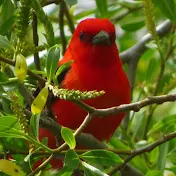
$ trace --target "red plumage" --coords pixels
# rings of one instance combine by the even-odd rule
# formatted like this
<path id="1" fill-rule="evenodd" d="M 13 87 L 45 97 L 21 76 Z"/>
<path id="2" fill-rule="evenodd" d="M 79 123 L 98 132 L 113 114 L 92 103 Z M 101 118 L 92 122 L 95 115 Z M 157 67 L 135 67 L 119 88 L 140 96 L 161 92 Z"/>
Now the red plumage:
<path id="1" fill-rule="evenodd" d="M 71 60 L 75 60 L 74 61 L 71 66 L 71 68 L 66 75 L 62 83 L 62 87 L 67 89 L 71 89 L 84 91 L 99 90 L 98 91 L 104 90 L 105 94 L 99 97 L 92 99 L 87 100 L 84 102 L 96 108 L 107 108 L 115 106 L 118 106 L 122 104 L 126 104 L 130 102 L 130 86 L 126 75 L 122 68 L 122 64 L 120 60 L 118 51 L 117 47 L 115 43 L 115 29 L 113 24 L 107 19 L 90 18 L 82 21 L 78 25 L 74 33 L 63 59 L 59 62 L 59 66 Z M 57 117 L 57 121 L 60 125 L 74 129 L 78 128 L 83 121 L 87 113 L 78 106 L 70 101 L 58 99 L 53 103 L 52 107 L 53 111 Z M 116 129 L 119 125 L 124 116 L 124 113 L 116 115 L 112 115 L 105 118 L 94 117 L 90 123 L 84 131 L 93 135 L 100 140 L 108 140 L 113 134 Z M 40 130 L 40 138 L 44 137 L 47 133 Z M 55 148 L 55 142 L 53 145 Z M 108 40 L 106 38 L 107 36 Z"/>
<path id="2" fill-rule="evenodd" d="M 62 87 L 68 89 L 72 89 L 84 91 L 99 90 L 97 91 L 104 90 L 105 94 L 99 97 L 85 101 L 87 104 L 92 106 L 96 108 L 107 108 L 130 102 L 130 86 L 128 80 L 124 71 L 123 71 L 117 47 L 115 43 L 115 29 L 113 24 L 109 20 L 105 19 L 86 19 L 81 22 L 78 26 L 73 35 L 72 39 L 63 59 L 59 62 L 59 66 L 60 65 L 69 61 L 70 60 L 74 60 L 69 71 L 66 76 L 62 83 Z M 54 102 L 53 107 L 54 112 L 57 117 L 58 123 L 61 125 L 74 129 L 78 128 L 84 119 L 87 113 L 76 105 L 69 101 L 63 100 L 58 100 Z M 103 118 L 94 117 L 84 132 L 90 133 L 94 135 L 97 139 L 102 140 L 106 140 L 110 138 L 116 129 L 119 125 L 121 121 L 124 116 L 124 113 L 120 114 Z M 102 30 L 108 33 L 111 37 L 112 43 L 108 45 L 93 45 L 92 42 L 89 42 L 89 39 L 97 34 Z M 80 33 L 83 33 L 88 41 L 84 41 L 80 40 Z"/>

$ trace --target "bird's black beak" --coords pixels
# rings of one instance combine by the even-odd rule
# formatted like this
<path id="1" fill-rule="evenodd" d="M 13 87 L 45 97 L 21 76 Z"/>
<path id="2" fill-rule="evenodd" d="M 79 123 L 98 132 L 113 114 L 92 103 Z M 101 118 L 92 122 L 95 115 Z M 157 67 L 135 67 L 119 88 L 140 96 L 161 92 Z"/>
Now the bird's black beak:
<path id="1" fill-rule="evenodd" d="M 92 42 L 94 45 L 110 45 L 111 44 L 110 40 L 110 36 L 109 35 L 106 31 L 103 30 L 101 31 L 93 37 Z"/>

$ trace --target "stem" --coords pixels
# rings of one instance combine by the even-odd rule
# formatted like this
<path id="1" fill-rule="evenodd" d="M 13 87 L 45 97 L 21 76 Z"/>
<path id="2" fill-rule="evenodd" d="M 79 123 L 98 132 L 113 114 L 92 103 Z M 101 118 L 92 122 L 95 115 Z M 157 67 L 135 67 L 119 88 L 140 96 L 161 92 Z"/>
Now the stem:
<path id="1" fill-rule="evenodd" d="M 38 39 L 39 41 L 37 28 L 38 24 L 38 20 L 36 15 L 34 11 L 33 14 L 33 20 L 32 24 L 33 30 L 33 41 L 36 48 L 38 45 Z M 40 65 L 40 60 L 38 52 L 36 51 L 34 54 L 34 61 L 36 69 L 37 70 L 41 70 Z"/>
<path id="2" fill-rule="evenodd" d="M 73 34 L 73 33 L 75 29 L 73 19 L 72 21 L 73 17 L 70 15 L 67 4 L 66 5 L 65 1 L 63 1 L 63 6 L 64 12 L 68 22 L 68 25 L 72 34 Z"/>
<path id="3" fill-rule="evenodd" d="M 161 63 L 160 72 L 158 77 L 157 82 L 153 95 L 156 96 L 158 93 L 160 84 L 164 74 L 165 68 L 165 64 L 171 54 L 172 54 L 173 50 L 173 38 L 174 36 L 173 33 L 170 39 L 168 44 L 168 48 L 167 52 L 165 56 L 163 56 L 163 54 L 161 50 L 159 42 L 157 42 L 158 49 L 160 54 L 161 59 Z M 153 108 L 150 106 L 148 111 L 149 113 L 146 123 L 144 131 L 144 139 L 147 139 L 147 133 L 149 128 L 153 113 L 154 113 L 155 108 Z"/>
<path id="4" fill-rule="evenodd" d="M 62 44 L 62 54 L 64 54 L 66 50 L 67 42 L 65 35 L 64 28 L 64 3 L 63 1 L 60 5 L 59 18 L 60 33 L 61 40 Z"/>

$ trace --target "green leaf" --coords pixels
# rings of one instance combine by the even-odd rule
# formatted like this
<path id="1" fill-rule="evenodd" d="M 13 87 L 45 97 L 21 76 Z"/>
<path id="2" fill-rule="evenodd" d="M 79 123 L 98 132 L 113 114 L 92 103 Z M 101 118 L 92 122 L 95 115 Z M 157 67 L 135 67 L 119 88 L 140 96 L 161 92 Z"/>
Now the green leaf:
<path id="1" fill-rule="evenodd" d="M 100 17 L 103 18 L 108 17 L 108 5 L 107 0 L 96 0 L 96 5 L 100 14 Z"/>
<path id="2" fill-rule="evenodd" d="M 72 176 L 72 174 L 74 170 L 75 169 L 65 166 L 64 166 L 59 173 L 59 176 Z"/>
<path id="3" fill-rule="evenodd" d="M 68 150 L 65 156 L 64 165 L 73 169 L 79 168 L 78 167 L 78 166 L 80 162 L 79 158 L 76 152 L 75 151 L 70 149 L 71 150 Z"/>
<path id="4" fill-rule="evenodd" d="M 151 163 L 155 164 L 157 161 L 159 154 L 159 147 L 157 147 L 154 149 L 149 153 L 148 154 L 149 158 L 148 156 L 150 163 Z"/>
<path id="5" fill-rule="evenodd" d="M 36 70 L 32 70 L 32 72 L 36 74 L 40 74 L 44 76 L 46 76 L 46 72 L 44 71 Z"/>
<path id="6" fill-rule="evenodd" d="M 149 83 L 151 82 L 152 75 L 154 71 L 157 66 L 157 63 L 155 59 L 151 58 L 149 62 L 149 63 L 146 74 L 146 82 Z"/>
<path id="7" fill-rule="evenodd" d="M 23 133 L 21 130 L 21 128 L 19 122 L 16 117 L 12 116 L 1 116 L 0 119 L 0 137 L 9 137 L 20 138 L 24 138 Z"/>
<path id="8" fill-rule="evenodd" d="M 175 150 L 171 152 L 167 155 L 167 157 L 174 165 L 176 165 L 176 150 Z"/>
<path id="9" fill-rule="evenodd" d="M 175 173 L 170 175 L 167 176 L 176 176 L 174 174 L 175 174 L 176 174 L 176 165 L 174 165 L 168 168 L 165 168 L 165 170 L 168 170 L 172 172 Z"/>
<path id="10" fill-rule="evenodd" d="M 55 45 L 55 40 L 53 28 L 50 20 L 44 11 L 39 1 L 40 0 L 31 0 L 31 4 L 33 9 L 34 9 L 36 14 L 39 19 L 43 24 L 44 25 L 45 33 L 44 35 L 47 41 L 47 45 L 50 47 L 53 47 L 51 46 Z"/>
<path id="11" fill-rule="evenodd" d="M 2 10 L 1 14 L 2 18 L 2 23 L 4 23 L 6 21 L 13 15 L 14 11 L 14 6 L 11 0 L 4 0 L 3 4 L 2 5 Z"/>
<path id="12" fill-rule="evenodd" d="M 40 115 L 38 114 L 35 115 L 33 114 L 30 119 L 30 126 L 32 135 L 38 140 L 39 126 Z"/>
<path id="13" fill-rule="evenodd" d="M 70 61 L 69 61 L 60 66 L 57 71 L 55 75 L 55 79 L 64 71 L 73 63 L 73 60 L 72 60 Z"/>
<path id="14" fill-rule="evenodd" d="M 99 164 L 105 166 L 110 166 L 122 163 L 123 161 L 118 155 L 110 151 L 102 150 L 93 150 L 89 151 L 81 155 L 80 154 L 80 158 L 81 158 L 87 161 L 88 162 L 90 162 L 94 164 Z"/>
<path id="15" fill-rule="evenodd" d="M 176 5 L 174 1 L 175 0 L 153 0 L 154 3 L 156 7 L 159 7 L 160 11 L 168 18 L 171 20 L 176 20 Z"/>
<path id="16" fill-rule="evenodd" d="M 1 16 L 2 22 L 1 20 L 2 24 L 0 25 L 7 26 L 11 26 L 11 20 L 9 20 L 14 13 L 14 5 L 11 0 L 4 0 L 2 6 Z M 9 28 L 5 33 L 8 38 L 9 40 L 11 36 L 11 29 Z M 5 30 L 3 27 L 3 31 Z"/>
<path id="17" fill-rule="evenodd" d="M 76 145 L 76 141 L 74 135 L 73 137 L 73 133 L 69 128 L 63 127 L 61 129 L 61 133 L 62 137 L 66 143 L 67 143 L 70 148 L 70 149 L 74 149 Z"/>
<path id="18" fill-rule="evenodd" d="M 7 37 L 0 35 L 0 48 L 12 48 L 13 47 L 10 42 L 7 38 Z"/>
<path id="19" fill-rule="evenodd" d="M 167 142 L 159 146 L 159 155 L 157 165 L 159 170 L 163 172 L 164 172 L 165 167 L 167 159 L 167 155 L 169 147 L 169 142 Z"/>
<path id="20" fill-rule="evenodd" d="M 77 0 L 66 0 L 67 4 L 70 6 L 77 4 Z"/>
<path id="21" fill-rule="evenodd" d="M 60 50 L 58 46 L 59 45 L 54 45 L 56 46 L 51 47 L 48 52 L 46 63 L 46 67 L 47 77 L 49 82 L 53 79 L 56 72 L 57 66 L 58 68 L 58 63 L 60 56 Z"/>
<path id="22" fill-rule="evenodd" d="M 147 165 L 145 160 L 140 156 L 137 156 L 134 158 L 133 159 L 131 162 L 131 163 L 133 166 L 134 167 L 138 170 L 139 170 L 143 173 L 146 173 L 148 170 L 148 165 Z"/>
<path id="23" fill-rule="evenodd" d="M 84 170 L 84 175 L 87 176 L 97 176 L 97 174 L 96 174 L 92 171 L 86 168 Z"/>
<path id="24" fill-rule="evenodd" d="M 130 21 L 121 25 L 121 28 L 126 31 L 131 32 L 137 31 L 138 30 L 144 26 L 145 24 L 145 20 L 143 19 L 138 19 L 140 20 Z"/>
<path id="25" fill-rule="evenodd" d="M 0 71 L 0 83 L 3 82 L 4 82 L 8 81 L 8 77 L 7 77 L 5 73 L 4 75 L 4 73 Z"/>
<path id="26" fill-rule="evenodd" d="M 163 133 L 167 131 L 168 133 L 168 129 L 172 128 L 170 127 L 176 124 L 176 115 L 172 115 L 164 118 L 162 118 L 164 119 L 156 123 L 148 133 L 148 137 L 149 136 L 157 132 L 161 132 L 162 131 Z"/>
<path id="27" fill-rule="evenodd" d="M 82 165 L 85 169 L 86 176 L 109 176 L 107 174 L 103 172 L 91 165 L 85 162 L 81 162 Z"/>
<path id="28" fill-rule="evenodd" d="M 149 170 L 145 176 L 162 176 L 164 174 L 160 171 L 156 170 L 150 170 L 150 172 Z"/>
<path id="29" fill-rule="evenodd" d="M 109 141 L 109 143 L 115 148 L 122 149 L 126 150 L 124 149 L 129 150 L 130 150 L 130 147 L 126 145 L 121 141 L 116 138 L 111 138 Z"/>
<path id="30" fill-rule="evenodd" d="M 0 26 L 0 33 L 1 35 L 5 35 L 7 32 L 8 31 L 11 29 L 13 24 L 14 24 L 15 20 L 15 16 L 14 15 L 12 16 L 7 20 Z"/>
<path id="31" fill-rule="evenodd" d="M 0 6 L 3 4 L 4 0 L 0 0 Z"/>

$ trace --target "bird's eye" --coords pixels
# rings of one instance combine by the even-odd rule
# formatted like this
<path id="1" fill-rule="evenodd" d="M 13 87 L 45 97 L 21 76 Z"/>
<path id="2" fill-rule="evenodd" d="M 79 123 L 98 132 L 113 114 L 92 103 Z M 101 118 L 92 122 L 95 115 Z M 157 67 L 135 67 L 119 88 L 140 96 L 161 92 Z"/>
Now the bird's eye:
<path id="1" fill-rule="evenodd" d="M 83 40 L 84 36 L 83 32 L 80 32 L 80 40 Z"/>

